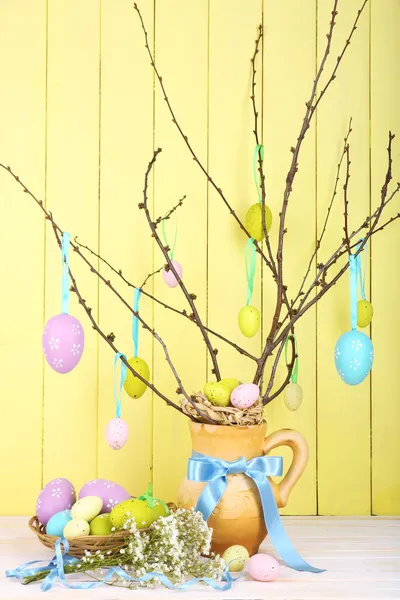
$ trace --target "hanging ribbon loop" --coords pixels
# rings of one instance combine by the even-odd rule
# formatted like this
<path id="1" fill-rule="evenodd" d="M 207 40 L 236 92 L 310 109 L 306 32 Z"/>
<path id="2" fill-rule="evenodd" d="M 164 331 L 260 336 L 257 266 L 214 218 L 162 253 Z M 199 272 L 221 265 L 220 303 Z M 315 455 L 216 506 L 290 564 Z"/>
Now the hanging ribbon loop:
<path id="1" fill-rule="evenodd" d="M 354 255 L 350 254 L 349 258 L 350 272 L 350 304 L 351 320 L 351 324 L 352 330 L 356 330 L 357 326 L 358 307 L 357 304 L 357 294 L 358 272 L 358 268 L 357 261 Z"/>
<path id="2" fill-rule="evenodd" d="M 245 250 L 245 261 L 247 284 L 247 300 L 246 304 L 249 305 L 253 294 L 255 274 L 256 268 L 256 248 L 254 242 L 254 238 L 249 238 Z"/>
<path id="3" fill-rule="evenodd" d="M 259 144 L 258 143 L 255 147 L 253 158 L 253 172 L 254 180 L 256 187 L 260 204 L 262 201 L 261 176 L 259 172 L 259 160 L 261 157 L 261 165 L 264 160 L 264 146 Z"/>
<path id="4" fill-rule="evenodd" d="M 122 390 L 126 377 L 127 372 L 127 368 L 124 362 L 120 361 L 121 363 L 120 379 L 119 390 L 117 387 L 117 363 L 122 356 L 127 361 L 127 356 L 121 353 L 116 353 L 114 360 L 114 396 L 116 403 L 116 417 L 121 419 L 122 405 Z"/>
<path id="5" fill-rule="evenodd" d="M 364 252 L 359 253 L 356 258 L 357 266 L 357 276 L 359 281 L 361 297 L 364 300 L 366 300 L 365 289 L 366 274 L 367 270 L 368 260 L 368 244 L 366 243 L 363 249 Z M 363 238 L 356 247 L 358 251 L 363 241 Z M 364 261 L 364 270 L 362 267 L 362 257 L 363 253 L 365 258 Z"/>
<path id="6" fill-rule="evenodd" d="M 292 339 L 294 340 L 295 352 L 296 356 L 293 369 L 292 374 L 290 378 L 290 381 L 297 384 L 298 380 L 298 371 L 299 367 L 298 365 L 299 361 L 298 356 L 298 351 L 297 342 L 296 338 L 294 334 L 289 334 L 286 339 L 284 348 L 285 360 L 286 365 L 288 365 L 288 350 L 289 340 Z"/>
<path id="7" fill-rule="evenodd" d="M 204 519 L 208 520 L 211 514 L 221 499 L 228 485 L 227 477 L 231 474 L 243 473 L 255 482 L 260 496 L 265 523 L 270 539 L 276 550 L 288 566 L 296 570 L 317 573 L 324 571 L 311 566 L 298 554 L 288 537 L 281 521 L 270 482 L 268 477 L 282 475 L 283 469 L 283 458 L 278 456 L 262 456 L 246 461 L 244 457 L 231 463 L 208 456 L 193 452 L 188 464 L 188 471 L 187 476 L 188 480 L 207 483 L 200 495 L 196 507 L 203 515 Z"/>
<path id="8" fill-rule="evenodd" d="M 61 248 L 62 254 L 62 314 L 69 314 L 70 297 L 69 280 L 69 256 L 70 234 L 65 232 L 64 232 L 62 236 L 62 244 Z"/>
<path id="9" fill-rule="evenodd" d="M 167 219 L 165 218 L 168 214 L 169 210 L 164 216 L 161 222 L 162 224 L 162 232 L 165 244 L 168 247 L 170 247 L 169 256 L 170 256 L 170 260 L 173 261 L 177 240 L 177 215 L 175 211 L 175 227 L 174 240 L 172 248 L 170 246 L 167 239 L 166 230 L 165 224 Z"/>
<path id="10" fill-rule="evenodd" d="M 134 357 L 138 357 L 139 337 L 139 321 L 138 317 L 134 314 L 132 320 L 132 337 L 134 349 Z M 134 297 L 133 310 L 136 314 L 139 310 L 139 303 L 141 295 L 141 291 L 139 288 L 135 288 L 134 293 Z"/>

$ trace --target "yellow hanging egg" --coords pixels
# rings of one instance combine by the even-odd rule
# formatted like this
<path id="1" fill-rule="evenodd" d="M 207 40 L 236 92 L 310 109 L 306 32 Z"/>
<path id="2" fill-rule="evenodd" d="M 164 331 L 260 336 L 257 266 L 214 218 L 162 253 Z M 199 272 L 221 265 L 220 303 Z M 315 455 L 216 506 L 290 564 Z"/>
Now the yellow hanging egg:
<path id="1" fill-rule="evenodd" d="M 215 383 L 206 383 L 204 387 L 204 393 L 208 400 L 213 404 L 224 407 L 229 405 L 230 399 L 230 389 L 221 382 Z"/>
<path id="2" fill-rule="evenodd" d="M 367 327 L 370 323 L 372 319 L 373 315 L 373 305 L 368 301 L 363 299 L 358 302 L 358 312 L 357 323 L 360 328 Z"/>
<path id="3" fill-rule="evenodd" d="M 290 382 L 285 389 L 285 393 L 284 402 L 289 411 L 296 411 L 300 406 L 302 402 L 302 398 L 303 394 L 301 387 L 296 383 Z"/>
<path id="4" fill-rule="evenodd" d="M 225 385 L 229 390 L 231 394 L 233 390 L 240 385 L 240 383 L 237 379 L 233 378 L 224 378 L 226 379 L 222 379 L 219 383 Z"/>
<path id="5" fill-rule="evenodd" d="M 238 321 L 239 327 L 243 335 L 247 337 L 251 337 L 255 335 L 259 329 L 260 323 L 260 314 L 257 308 L 247 305 L 242 308 L 239 313 L 238 317 Z"/>
<path id="6" fill-rule="evenodd" d="M 147 385 L 141 381 L 138 377 L 134 376 L 131 371 L 127 368 L 127 373 L 124 385 L 124 388 L 127 394 L 132 398 L 137 399 L 141 397 L 147 389 Z M 146 362 L 142 359 L 138 357 L 133 357 L 128 360 L 128 362 L 136 372 L 140 374 L 144 379 L 149 380 L 150 376 L 150 370 Z"/>
<path id="7" fill-rule="evenodd" d="M 245 226 L 247 230 L 254 239 L 258 242 L 265 238 L 263 229 L 262 218 L 262 205 L 259 201 L 258 203 L 252 205 L 248 210 L 246 214 L 245 221 Z M 271 211 L 267 205 L 265 205 L 265 218 L 267 233 L 270 230 L 272 222 L 272 215 Z"/>

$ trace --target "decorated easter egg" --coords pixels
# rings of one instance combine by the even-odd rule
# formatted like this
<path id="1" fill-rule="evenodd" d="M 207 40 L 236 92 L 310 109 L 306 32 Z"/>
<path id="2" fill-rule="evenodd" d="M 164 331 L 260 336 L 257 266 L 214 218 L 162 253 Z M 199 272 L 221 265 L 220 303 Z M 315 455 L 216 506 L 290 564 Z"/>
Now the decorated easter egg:
<path id="1" fill-rule="evenodd" d="M 156 521 L 158 518 L 168 516 L 169 512 L 169 510 L 165 505 L 155 498 L 154 497 L 154 502 L 155 506 L 152 508 L 152 512 L 154 521 Z"/>
<path id="2" fill-rule="evenodd" d="M 64 478 L 56 478 L 48 483 L 43 489 L 39 495 L 36 505 L 36 516 L 41 524 L 46 525 L 51 517 L 57 513 L 70 509 L 75 502 L 76 498 L 75 490 L 71 482 Z"/>
<path id="3" fill-rule="evenodd" d="M 230 399 L 230 392 L 229 388 L 220 382 L 216 383 L 206 383 L 203 390 L 205 395 L 210 402 L 215 405 L 224 407 L 229 405 Z"/>
<path id="4" fill-rule="evenodd" d="M 103 502 L 101 498 L 97 496 L 87 496 L 77 501 L 71 508 L 71 515 L 73 519 L 83 519 L 89 522 L 97 516 L 102 511 Z"/>
<path id="5" fill-rule="evenodd" d="M 67 314 L 60 314 L 51 318 L 47 322 L 43 332 L 42 341 L 43 350 L 46 360 L 52 369 L 56 371 L 64 374 L 69 372 L 76 367 L 80 360 L 84 349 L 84 334 L 83 329 L 79 321 L 71 315 Z"/>
<path id="6" fill-rule="evenodd" d="M 111 533 L 112 526 L 109 513 L 104 513 L 106 514 L 101 514 L 96 517 L 91 521 L 90 526 L 90 535 L 99 535 L 103 536 L 106 535 L 110 535 Z"/>
<path id="7" fill-rule="evenodd" d="M 260 395 L 260 389 L 256 384 L 252 383 L 246 383 L 238 385 L 232 392 L 230 399 L 233 406 L 240 409 L 245 409 L 251 407 L 258 399 Z"/>
<path id="8" fill-rule="evenodd" d="M 240 383 L 237 379 L 233 378 L 224 378 L 226 379 L 222 379 L 219 383 L 225 385 L 229 390 L 231 394 L 233 390 L 234 389 L 241 384 Z"/>
<path id="9" fill-rule="evenodd" d="M 57 513 L 50 518 L 46 526 L 46 534 L 51 536 L 62 537 L 64 529 L 66 525 L 72 518 L 70 510 L 65 510 Z"/>
<path id="10" fill-rule="evenodd" d="M 127 373 L 124 385 L 124 389 L 131 398 L 137 399 L 141 397 L 147 389 L 147 385 L 134 375 L 132 373 L 128 368 Z M 142 359 L 138 357 L 133 357 L 128 360 L 128 362 L 135 371 L 145 379 L 149 382 L 150 374 L 150 370 L 146 362 Z"/>
<path id="11" fill-rule="evenodd" d="M 245 567 L 249 559 L 249 553 L 246 548 L 240 545 L 233 545 L 226 549 L 222 557 L 228 567 L 229 564 L 229 571 L 235 572 L 240 571 Z"/>
<path id="12" fill-rule="evenodd" d="M 372 319 L 373 315 L 373 305 L 368 301 L 363 299 L 358 302 L 357 313 L 357 322 L 358 326 L 362 328 L 367 327 L 370 323 Z"/>
<path id="13" fill-rule="evenodd" d="M 63 532 L 63 536 L 68 539 L 79 537 L 88 536 L 90 532 L 90 527 L 88 522 L 81 518 L 74 518 L 68 522 L 65 527 Z"/>
<path id="14" fill-rule="evenodd" d="M 118 504 L 130 498 L 130 494 L 121 486 L 107 479 L 95 479 L 86 483 L 81 489 L 79 493 L 79 499 L 89 496 L 96 496 L 101 498 L 103 505 L 101 511 L 103 513 L 108 513 Z"/>
<path id="15" fill-rule="evenodd" d="M 269 581 L 273 581 L 278 578 L 280 571 L 280 566 L 276 559 L 269 555 L 260 553 L 252 556 L 249 560 L 247 566 L 247 570 L 250 576 L 256 580 L 265 582 Z"/>
<path id="16" fill-rule="evenodd" d="M 303 394 L 302 389 L 297 383 L 290 382 L 285 389 L 284 402 L 287 408 L 291 411 L 296 411 L 300 406 L 302 402 L 302 398 Z"/>
<path id="17" fill-rule="evenodd" d="M 258 203 L 252 205 L 248 210 L 245 219 L 245 226 L 247 230 L 254 239 L 259 242 L 265 237 L 263 228 L 262 219 L 262 204 L 258 202 Z M 272 222 L 272 215 L 271 211 L 268 206 L 265 205 L 265 218 L 267 233 L 270 230 Z"/>
<path id="18" fill-rule="evenodd" d="M 106 439 L 109 446 L 114 450 L 118 450 L 124 446 L 128 439 L 129 435 L 129 428 L 127 423 L 123 419 L 119 418 L 115 418 L 110 420 L 107 424 L 106 429 Z"/>
<path id="19" fill-rule="evenodd" d="M 247 337 L 251 337 L 255 335 L 259 329 L 260 323 L 260 314 L 257 308 L 249 305 L 245 305 L 240 311 L 238 317 L 238 321 L 239 327 L 243 335 Z"/>
<path id="20" fill-rule="evenodd" d="M 178 285 L 178 281 L 175 276 L 171 269 L 167 270 L 163 269 L 162 273 L 163 277 L 164 280 L 167 285 L 172 288 L 176 287 Z M 179 262 L 175 261 L 172 261 L 173 267 L 174 265 L 175 270 L 181 279 L 182 279 L 183 270 L 182 267 Z"/>
<path id="21" fill-rule="evenodd" d="M 140 529 L 147 528 L 154 521 L 155 517 L 153 509 L 149 507 L 146 500 L 131 499 L 123 502 L 114 507 L 110 514 L 110 517 L 112 525 L 117 528 L 121 528 L 128 519 L 134 519 L 137 528 Z"/>
<path id="22" fill-rule="evenodd" d="M 356 330 L 351 330 L 340 337 L 336 344 L 334 355 L 336 368 L 341 379 L 346 383 L 350 385 L 356 385 L 362 382 L 368 375 L 373 364 L 374 352 L 372 343 L 369 337 L 363 333 Z"/>

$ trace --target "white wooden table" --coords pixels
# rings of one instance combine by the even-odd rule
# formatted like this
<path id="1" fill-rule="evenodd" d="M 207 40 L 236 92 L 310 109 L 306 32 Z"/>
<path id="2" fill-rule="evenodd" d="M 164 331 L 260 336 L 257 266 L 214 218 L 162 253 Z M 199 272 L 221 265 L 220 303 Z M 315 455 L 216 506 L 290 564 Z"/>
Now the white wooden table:
<path id="1" fill-rule="evenodd" d="M 41 545 L 27 527 L 27 519 L 16 517 L 0 517 L 0 598 L 9 600 L 15 598 L 38 599 L 56 599 L 69 597 L 73 600 L 117 600 L 123 598 L 134 598 L 142 600 L 155 600 L 162 596 L 209 600 L 216 598 L 259 600 L 357 599 L 400 599 L 400 518 L 340 518 L 308 517 L 284 518 L 284 523 L 290 538 L 301 555 L 315 566 L 328 569 L 325 573 L 318 574 L 298 573 L 283 566 L 279 581 L 271 583 L 259 583 L 245 578 L 234 584 L 230 591 L 218 593 L 204 586 L 196 586 L 185 592 L 172 592 L 165 589 L 133 591 L 121 588 L 103 586 L 94 590 L 81 591 L 65 589 L 59 582 L 49 593 L 41 592 L 39 583 L 25 586 L 13 579 L 6 579 L 4 572 L 30 560 L 39 559 L 49 560 L 53 554 Z M 268 538 L 261 550 L 273 554 Z"/>

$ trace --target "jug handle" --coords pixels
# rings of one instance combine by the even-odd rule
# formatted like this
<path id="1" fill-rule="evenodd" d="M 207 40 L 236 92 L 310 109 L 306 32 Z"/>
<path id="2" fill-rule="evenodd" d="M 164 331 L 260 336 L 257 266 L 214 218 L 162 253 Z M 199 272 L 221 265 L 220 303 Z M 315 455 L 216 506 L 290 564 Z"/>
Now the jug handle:
<path id="1" fill-rule="evenodd" d="M 282 429 L 274 432 L 265 438 L 264 444 L 262 449 L 264 454 L 268 454 L 271 450 L 280 446 L 286 446 L 290 447 L 293 453 L 293 457 L 292 462 L 287 473 L 281 482 L 275 486 L 278 488 L 278 503 L 279 507 L 286 507 L 288 500 L 292 489 L 303 473 L 307 465 L 309 453 L 308 445 L 304 437 L 297 431 L 289 429 Z"/>

